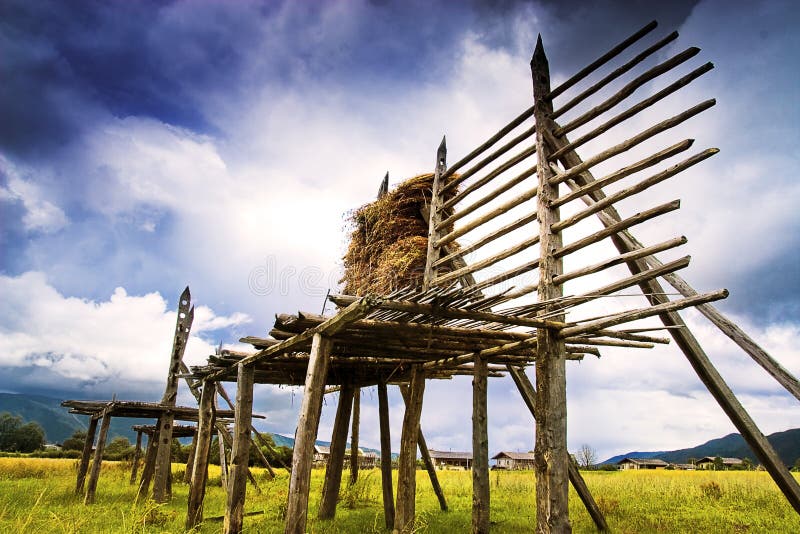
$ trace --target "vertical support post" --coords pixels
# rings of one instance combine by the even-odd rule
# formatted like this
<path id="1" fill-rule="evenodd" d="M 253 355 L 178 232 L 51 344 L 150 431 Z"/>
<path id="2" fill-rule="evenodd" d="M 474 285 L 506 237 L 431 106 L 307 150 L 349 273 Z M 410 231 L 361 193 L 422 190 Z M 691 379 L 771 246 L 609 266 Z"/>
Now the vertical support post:
<path id="1" fill-rule="evenodd" d="M 590 492 L 582 476 L 574 459 L 570 455 L 569 469 L 568 473 L 569 479 L 595 524 L 598 530 L 602 532 L 608 532 L 609 528 L 602 512 Z M 521 395 L 532 416 L 536 419 L 535 406 L 536 391 L 522 368 L 518 368 L 508 364 L 507 368 Z"/>
<path id="2" fill-rule="evenodd" d="M 397 502 L 395 510 L 394 532 L 402 533 L 412 529 L 415 521 L 416 469 L 416 453 L 425 383 L 425 379 L 422 367 L 418 365 L 413 367 L 409 389 L 409 399 L 407 403 L 403 421 L 398 468 L 398 479 Z"/>
<path id="3" fill-rule="evenodd" d="M 472 430 L 473 464 L 472 474 L 473 482 L 472 511 L 472 533 L 477 534 L 488 534 L 490 522 L 489 456 L 488 447 L 487 408 L 487 388 L 488 368 L 487 359 L 476 354 L 474 362 L 473 373 L 473 426 Z"/>
<path id="4" fill-rule="evenodd" d="M 418 432 L 417 442 L 421 458 L 428 474 L 435 494 L 437 498 L 442 511 L 448 511 L 447 503 L 442 489 L 438 480 L 435 466 L 431 458 L 421 426 Z M 401 392 L 406 406 L 408 406 L 409 398 L 408 386 L 400 386 Z"/>
<path id="5" fill-rule="evenodd" d="M 249 461 L 249 449 L 251 441 L 251 433 L 254 375 L 255 367 L 238 364 L 237 375 L 237 386 L 234 431 L 234 438 L 228 484 L 227 503 L 224 521 L 224 534 L 238 534 L 242 531 L 248 467 Z"/>
<path id="6" fill-rule="evenodd" d="M 385 381 L 379 381 L 378 387 L 379 421 L 380 435 L 382 488 L 384 511 L 385 525 L 386 529 L 391 529 L 394 524 L 394 500 L 392 482 L 392 459 L 390 433 L 388 397 L 387 385 Z"/>
<path id="7" fill-rule="evenodd" d="M 352 420 L 351 438 L 350 479 L 350 485 L 355 484 L 358 478 L 359 464 L 359 436 L 360 414 L 360 388 L 356 388 L 354 391 L 352 411 L 353 411 Z"/>
<path id="8" fill-rule="evenodd" d="M 84 504 L 93 504 L 95 500 L 95 494 L 101 468 L 102 460 L 102 456 L 106 440 L 111 419 L 111 415 L 108 412 L 108 408 L 103 412 L 102 421 L 100 427 L 100 431 L 93 459 L 85 496 L 84 500 Z"/>
<path id="9" fill-rule="evenodd" d="M 337 499 L 339 494 L 344 459 L 352 404 L 354 400 L 354 389 L 352 385 L 344 384 L 340 390 L 338 403 L 331 440 L 330 453 L 326 468 L 321 500 L 318 515 L 319 519 L 330 519 L 335 516 Z"/>
<path id="10" fill-rule="evenodd" d="M 83 493 L 85 481 L 85 477 L 88 470 L 89 463 L 98 423 L 99 418 L 94 416 L 90 418 L 80 462 L 79 464 L 75 492 L 79 495 Z"/>
<path id="11" fill-rule="evenodd" d="M 168 479 L 171 468 L 171 453 L 172 431 L 174 424 L 174 414 L 171 412 L 165 412 L 159 418 L 157 422 L 158 430 L 158 439 L 155 440 L 156 450 L 154 461 L 153 488 L 153 497 L 154 501 L 161 503 L 168 501 L 171 496 L 168 490 Z"/>
<path id="12" fill-rule="evenodd" d="M 215 382 L 203 382 L 202 390 L 199 401 L 198 426 L 196 436 L 196 447 L 192 472 L 192 477 L 188 499 L 188 508 L 186 524 L 186 529 L 190 530 L 203 521 L 203 502 L 205 494 L 208 476 L 208 465 L 212 439 L 215 414 L 213 401 L 216 394 Z"/>
<path id="13" fill-rule="evenodd" d="M 541 534 L 571 532 L 568 504 L 568 454 L 566 442 L 566 392 L 565 347 L 556 330 L 541 327 L 537 332 L 536 378 L 538 391 L 537 404 L 535 460 L 537 516 L 537 532 Z M 531 62 L 534 99 L 534 115 L 536 123 L 537 172 L 538 180 L 537 208 L 540 237 L 540 254 L 538 295 L 539 301 L 546 301 L 563 296 L 563 287 L 553 283 L 553 278 L 563 273 L 563 261 L 554 257 L 554 251 L 562 246 L 561 234 L 552 232 L 552 225 L 560 219 L 559 210 L 551 207 L 551 202 L 558 197 L 558 186 L 548 183 L 553 173 L 549 166 L 550 149 L 545 140 L 545 132 L 552 131 L 552 102 L 549 98 L 550 86 L 549 65 L 539 36 Z M 549 315 L 555 311 L 555 306 L 547 306 L 544 312 Z M 556 321 L 563 321 L 563 314 L 551 317 Z"/>
<path id="14" fill-rule="evenodd" d="M 294 448 L 287 507 L 285 534 L 304 534 L 306 525 L 311 470 L 313 462 L 314 446 L 317 434 L 332 343 L 331 339 L 316 333 L 313 338 L 305 382 L 305 388 Z"/>
<path id="15" fill-rule="evenodd" d="M 131 485 L 135 484 L 138 467 L 141 454 L 142 436 L 143 431 L 137 431 L 137 436 L 132 464 L 131 474 L 129 484 Z"/>
<path id="16" fill-rule="evenodd" d="M 197 429 L 196 427 L 193 435 L 189 453 L 187 459 L 185 470 L 184 483 L 189 484 L 191 483 L 193 469 L 194 459 L 196 453 L 197 441 Z"/>
<path id="17" fill-rule="evenodd" d="M 228 486 L 228 476 L 229 472 L 228 468 L 227 453 L 226 443 L 223 437 L 223 432 L 218 430 L 217 434 L 218 436 L 219 459 L 220 463 L 220 474 L 221 486 L 227 490 Z"/>
<path id="18" fill-rule="evenodd" d="M 433 264 L 439 257 L 439 248 L 435 246 L 440 236 L 439 232 L 436 228 L 442 220 L 440 209 L 441 204 L 440 191 L 443 184 L 440 183 L 442 174 L 446 171 L 446 139 L 444 136 L 437 150 L 436 163 L 432 188 L 431 203 L 429 211 L 429 225 L 426 264 L 423 279 L 423 289 L 427 290 L 435 279 L 437 271 Z"/>
<path id="19" fill-rule="evenodd" d="M 136 502 L 142 498 L 146 497 L 149 490 L 150 483 L 154 474 L 156 452 L 159 434 L 158 426 L 156 424 L 153 434 L 148 437 L 148 446 L 145 455 L 141 478 L 136 498 Z"/>

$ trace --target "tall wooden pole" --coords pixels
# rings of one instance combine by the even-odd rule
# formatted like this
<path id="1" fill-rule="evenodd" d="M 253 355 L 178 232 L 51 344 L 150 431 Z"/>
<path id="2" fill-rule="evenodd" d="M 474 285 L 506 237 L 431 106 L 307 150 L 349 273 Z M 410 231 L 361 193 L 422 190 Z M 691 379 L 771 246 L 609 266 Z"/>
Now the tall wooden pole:
<path id="1" fill-rule="evenodd" d="M 194 309 L 191 305 L 191 298 L 188 285 L 180 296 L 172 349 L 166 387 L 161 403 L 170 406 L 176 406 L 180 369 L 194 315 Z M 155 469 L 153 479 L 153 499 L 157 502 L 165 502 L 171 498 L 168 482 L 171 469 L 171 454 L 172 432 L 174 424 L 174 414 L 168 410 L 158 419 L 159 433 L 155 462 Z"/>
<path id="2" fill-rule="evenodd" d="M 242 531 L 251 438 L 252 411 L 254 378 L 254 366 L 246 366 L 239 363 L 237 371 L 237 387 L 235 411 L 234 437 L 229 474 L 226 511 L 223 530 L 225 534 L 238 534 Z"/>
<path id="3" fill-rule="evenodd" d="M 487 389 L 488 367 L 486 358 L 476 355 L 474 363 L 473 376 L 473 426 L 472 431 L 473 465 L 472 471 L 473 485 L 472 510 L 472 533 L 477 534 L 488 534 L 490 522 L 489 454 L 488 449 L 487 408 Z"/>
<path id="4" fill-rule="evenodd" d="M 360 415 L 360 388 L 355 388 L 352 403 L 352 424 L 351 431 L 350 479 L 350 485 L 355 484 L 358 478 L 359 464 L 359 437 Z"/>
<path id="5" fill-rule="evenodd" d="M 88 470 L 91 454 L 97 429 L 99 417 L 93 417 L 90 418 L 80 462 L 79 464 L 75 491 L 78 495 L 83 494 L 86 474 Z"/>
<path id="6" fill-rule="evenodd" d="M 379 381 L 378 386 L 379 420 L 380 434 L 381 462 L 381 471 L 385 526 L 388 529 L 392 529 L 394 522 L 394 501 L 392 479 L 392 459 L 390 433 L 389 417 L 388 396 L 387 385 L 385 381 Z"/>
<path id="7" fill-rule="evenodd" d="M 319 519 L 332 519 L 335 515 L 342 475 L 343 462 L 345 455 L 349 422 L 352 405 L 354 398 L 354 387 L 346 384 L 341 387 L 331 440 L 330 451 L 323 484 L 322 495 L 318 515 Z"/>
<path id="8" fill-rule="evenodd" d="M 196 427 L 193 435 L 189 453 L 187 459 L 185 471 L 184 476 L 184 481 L 187 485 L 191 483 L 194 459 L 196 453 L 197 439 L 197 429 Z"/>
<path id="9" fill-rule="evenodd" d="M 93 504 L 95 500 L 95 494 L 101 468 L 102 461 L 102 457 L 111 419 L 111 415 L 105 410 L 104 410 L 100 427 L 100 431 L 96 445 L 85 496 L 84 500 L 84 504 Z"/>
<path id="10" fill-rule="evenodd" d="M 146 497 L 149 490 L 150 483 L 153 477 L 157 447 L 159 435 L 159 429 L 157 424 L 152 434 L 148 439 L 148 445 L 145 454 L 143 465 L 141 478 L 135 499 L 137 502 L 141 499 Z"/>
<path id="11" fill-rule="evenodd" d="M 435 279 L 437 271 L 433 264 L 439 259 L 440 253 L 439 249 L 434 244 L 439 240 L 440 234 L 435 228 L 442 221 L 440 208 L 441 204 L 440 191 L 443 185 L 441 182 L 441 176 L 446 172 L 446 160 L 447 150 L 445 137 L 443 137 L 437 152 L 434 176 L 432 185 L 431 204 L 429 211 L 429 226 L 426 265 L 423 278 L 423 289 L 427 290 Z"/>
<path id="12" fill-rule="evenodd" d="M 188 508 L 186 525 L 188 531 L 203 521 L 203 502 L 205 494 L 208 476 L 208 465 L 215 421 L 214 400 L 216 393 L 214 382 L 203 382 L 202 390 L 200 395 L 199 404 L 198 426 L 196 436 L 196 447 L 192 472 L 192 477 L 188 499 Z"/>
<path id="13" fill-rule="evenodd" d="M 421 366 L 417 365 L 413 367 L 411 382 L 409 388 L 409 400 L 406 406 L 403 422 L 400 447 L 400 455 L 398 461 L 398 478 L 397 501 L 395 512 L 394 532 L 403 533 L 413 528 L 415 517 L 416 474 L 416 454 L 425 382 L 425 378 Z"/>
<path id="14" fill-rule="evenodd" d="M 555 330 L 539 327 L 537 334 L 536 376 L 538 393 L 537 404 L 535 459 L 537 518 L 537 532 L 541 534 L 571 532 L 568 503 L 569 491 L 566 410 L 566 395 L 565 346 Z M 551 208 L 551 202 L 558 198 L 558 187 L 549 183 L 552 173 L 548 160 L 551 151 L 545 140 L 545 131 L 552 131 L 552 102 L 547 98 L 550 91 L 549 66 L 540 35 L 531 62 L 534 98 L 534 115 L 536 123 L 537 172 L 538 180 L 537 211 L 539 223 L 540 253 L 538 296 L 540 301 L 547 301 L 563 296 L 562 287 L 553 282 L 554 277 L 563 274 L 563 262 L 554 257 L 554 251 L 562 247 L 561 235 L 552 231 L 552 225 L 560 220 L 559 210 Z M 550 316 L 553 321 L 564 321 L 564 314 Z M 556 309 L 551 305 L 543 311 L 549 315 Z"/>
<path id="15" fill-rule="evenodd" d="M 331 339 L 317 333 L 313 337 L 305 383 L 305 387 L 293 454 L 286 518 L 285 534 L 305 534 L 311 470 L 313 462 L 314 446 L 317 434 L 332 343 Z"/>

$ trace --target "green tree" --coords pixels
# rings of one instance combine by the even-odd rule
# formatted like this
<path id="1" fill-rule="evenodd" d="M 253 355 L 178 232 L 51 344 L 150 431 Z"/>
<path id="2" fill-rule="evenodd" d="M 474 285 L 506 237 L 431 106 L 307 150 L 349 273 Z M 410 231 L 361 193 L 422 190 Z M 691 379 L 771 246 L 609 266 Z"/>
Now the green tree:
<path id="1" fill-rule="evenodd" d="M 45 441 L 45 434 L 43 429 L 38 423 L 34 422 L 23 423 L 23 419 L 18 416 L 14 416 L 7 412 L 5 412 L 0 415 L 0 450 L 16 452 L 31 452 L 43 448 Z"/>
<path id="2" fill-rule="evenodd" d="M 104 453 L 104 457 L 110 460 L 122 460 L 131 458 L 133 454 L 133 448 L 127 437 L 116 436 L 105 446 Z"/>
<path id="3" fill-rule="evenodd" d="M 713 469 L 717 471 L 722 470 L 724 469 L 724 465 L 723 461 L 721 457 L 718 456 L 714 458 L 713 463 Z"/>
<path id="4" fill-rule="evenodd" d="M 800 471 L 800 458 L 797 458 L 794 463 L 793 470 L 796 471 Z"/>
<path id="5" fill-rule="evenodd" d="M 62 444 L 62 450 L 71 450 L 82 451 L 86 439 L 87 433 L 82 430 L 76 430 L 72 436 L 64 440 Z"/>
<path id="6" fill-rule="evenodd" d="M 0 451 L 14 451 L 14 435 L 17 430 L 22 424 L 22 418 L 18 416 L 14 416 L 7 412 L 0 413 Z"/>

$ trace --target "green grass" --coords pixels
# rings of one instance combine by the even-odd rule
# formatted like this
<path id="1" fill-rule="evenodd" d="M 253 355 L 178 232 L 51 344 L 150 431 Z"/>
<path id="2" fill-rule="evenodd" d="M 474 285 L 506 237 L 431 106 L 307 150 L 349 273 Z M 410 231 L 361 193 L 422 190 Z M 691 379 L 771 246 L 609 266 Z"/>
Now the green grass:
<path id="1" fill-rule="evenodd" d="M 729 472 L 634 471 L 628 472 L 584 472 L 584 477 L 615 533 L 687 533 L 800 532 L 800 519 L 765 472 Z M 183 466 L 174 465 L 173 501 L 168 504 L 132 503 L 137 489 L 128 484 L 129 464 L 104 462 L 95 505 L 86 507 L 74 492 L 76 460 L 0 458 L 0 532 L 25 533 L 85 533 L 106 532 L 141 533 L 183 532 L 188 487 L 182 483 Z M 384 532 L 379 471 L 362 471 L 358 484 L 350 489 L 344 479 L 336 519 L 324 522 L 315 519 L 324 471 L 314 470 L 309 508 L 308 532 L 319 533 Z M 471 473 L 449 470 L 438 474 L 451 511 L 441 512 L 425 471 L 418 471 L 417 532 L 442 533 L 470 532 L 471 516 Z M 491 472 L 492 510 L 492 533 L 532 532 L 535 519 L 534 482 L 532 472 Z M 262 491 L 260 495 L 249 485 L 246 510 L 266 512 L 245 518 L 246 532 L 282 532 L 288 481 L 286 471 L 279 471 L 276 480 L 267 481 L 262 470 L 254 469 Z M 222 522 L 207 519 L 224 514 L 225 493 L 219 486 L 219 469 L 213 466 L 205 503 L 205 522 L 197 532 L 220 532 Z M 594 532 L 592 522 L 575 493 L 570 493 L 570 511 L 574 532 Z"/>

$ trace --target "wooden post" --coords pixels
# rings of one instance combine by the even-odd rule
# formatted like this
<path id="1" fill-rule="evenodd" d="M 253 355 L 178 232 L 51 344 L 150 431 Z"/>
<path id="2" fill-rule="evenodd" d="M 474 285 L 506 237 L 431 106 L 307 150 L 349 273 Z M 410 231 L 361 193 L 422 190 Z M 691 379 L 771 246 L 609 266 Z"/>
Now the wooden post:
<path id="1" fill-rule="evenodd" d="M 486 358 L 476 354 L 474 363 L 473 376 L 473 427 L 472 431 L 473 463 L 472 475 L 473 481 L 472 514 L 472 532 L 476 534 L 488 534 L 490 522 L 489 454 L 488 449 L 487 410 L 487 385 L 488 367 Z"/>
<path id="2" fill-rule="evenodd" d="M 444 136 L 437 150 L 436 162 L 431 197 L 431 204 L 429 212 L 429 224 L 427 254 L 426 265 L 423 278 L 423 288 L 427 290 L 435 278 L 437 270 L 433 265 L 435 261 L 439 259 L 439 249 L 435 245 L 438 241 L 440 237 L 440 232 L 435 228 L 442 221 L 440 208 L 441 204 L 440 191 L 443 185 L 440 181 L 442 176 L 446 170 L 446 139 Z"/>
<path id="3" fill-rule="evenodd" d="M 305 382 L 305 387 L 293 454 L 286 518 L 285 534 L 305 534 L 311 470 L 313 462 L 314 447 L 317 433 L 332 344 L 331 339 L 320 334 L 314 333 Z"/>
<path id="4" fill-rule="evenodd" d="M 100 426 L 100 432 L 95 450 L 85 496 L 84 500 L 84 504 L 93 504 L 95 500 L 95 495 L 97 484 L 99 478 L 102 461 L 102 456 L 106 440 L 111 419 L 111 416 L 106 409 L 103 411 L 102 422 Z"/>
<path id="5" fill-rule="evenodd" d="M 178 309 L 178 313 L 174 335 L 166 387 L 161 403 L 169 406 L 176 406 L 180 369 L 194 315 L 194 308 L 191 304 L 190 290 L 187 286 L 180 296 Z M 157 444 L 153 482 L 153 499 L 157 502 L 162 503 L 168 501 L 171 497 L 171 489 L 168 479 L 171 475 L 171 457 L 172 431 L 174 424 L 174 414 L 168 410 L 158 419 L 159 437 Z"/>
<path id="6" fill-rule="evenodd" d="M 415 518 L 416 470 L 416 455 L 425 382 L 425 378 L 421 366 L 413 366 L 411 382 L 409 389 L 409 400 L 406 406 L 403 422 L 400 449 L 400 455 L 398 461 L 398 480 L 397 501 L 395 512 L 394 532 L 403 533 L 413 529 Z"/>
<path id="7" fill-rule="evenodd" d="M 221 486 L 227 490 L 228 486 L 228 478 L 229 470 L 228 472 L 227 450 L 225 441 L 223 438 L 223 434 L 219 429 L 217 433 L 218 441 L 220 468 L 220 480 Z"/>
<path id="8" fill-rule="evenodd" d="M 196 433 L 196 447 L 192 472 L 192 479 L 189 491 L 188 502 L 188 510 L 186 524 L 186 529 L 190 530 L 202 522 L 203 516 L 203 505 L 208 475 L 208 464 L 212 439 L 215 415 L 213 400 L 216 394 L 215 383 L 211 382 L 204 382 L 199 402 L 198 426 Z"/>
<path id="9" fill-rule="evenodd" d="M 88 470 L 89 462 L 96 433 L 98 421 L 99 418 L 93 416 L 90 418 L 80 462 L 79 464 L 75 492 L 79 495 L 83 493 L 86 474 Z"/>
<path id="10" fill-rule="evenodd" d="M 186 464 L 185 471 L 184 481 L 187 485 L 191 483 L 194 459 L 196 453 L 197 439 L 197 428 L 196 428 L 192 438 L 192 442 Z"/>
<path id="11" fill-rule="evenodd" d="M 448 511 L 447 503 L 442 489 L 439 482 L 435 467 L 430 455 L 421 426 L 418 432 L 418 438 L 417 443 L 422 460 L 430 479 L 434 492 L 437 497 L 441 511 Z M 406 407 L 408 406 L 409 398 L 408 386 L 400 386 L 401 393 L 403 397 Z"/>
<path id="12" fill-rule="evenodd" d="M 137 431 L 137 436 L 132 464 L 131 474 L 129 484 L 131 485 L 135 484 L 141 452 L 142 436 L 143 431 Z"/>
<path id="13" fill-rule="evenodd" d="M 318 515 L 318 519 L 332 519 L 335 515 L 340 486 L 347 439 L 351 408 L 354 400 L 354 389 L 352 385 L 344 384 L 340 390 L 338 403 L 331 440 L 330 453 L 326 468 L 321 500 Z"/>
<path id="14" fill-rule="evenodd" d="M 234 434 L 234 441 L 232 450 L 227 497 L 227 503 L 224 521 L 224 534 L 238 534 L 242 531 L 248 467 L 249 461 L 249 449 L 251 441 L 252 406 L 253 402 L 254 366 L 245 366 L 239 363 L 237 371 L 237 385 Z"/>
<path id="15" fill-rule="evenodd" d="M 668 312 L 659 315 L 663 325 L 670 327 L 669 332 L 701 380 L 759 459 L 795 510 L 800 514 L 800 486 L 764 435 L 738 400 L 733 392 L 716 369 L 699 343 L 677 312 Z M 665 291 L 657 280 L 648 280 L 639 285 L 653 306 L 666 302 Z M 620 253 L 626 253 L 638 248 L 635 241 L 629 232 L 621 232 L 610 237 Z M 615 208 L 611 206 L 597 214 L 604 226 L 610 226 L 621 219 Z M 574 150 L 568 150 L 559 157 L 569 168 L 581 163 L 581 159 Z M 634 260 L 627 263 L 629 269 L 634 275 L 648 268 L 646 260 Z M 576 184 L 581 187 L 595 179 L 588 170 L 573 177 Z M 602 190 L 596 190 L 584 197 L 587 203 L 600 201 L 605 195 Z M 555 139 L 556 147 L 564 146 L 569 142 L 565 139 Z"/>
<path id="16" fill-rule="evenodd" d="M 157 446 L 159 434 L 158 425 L 156 425 L 153 434 L 148 439 L 148 446 L 145 455 L 141 478 L 135 501 L 138 501 L 146 497 L 149 490 L 150 483 L 152 479 L 154 471 Z"/>
<path id="17" fill-rule="evenodd" d="M 392 478 L 392 459 L 390 433 L 387 383 L 381 380 L 378 385 L 379 417 L 380 437 L 382 489 L 384 510 L 385 524 L 386 529 L 391 529 L 394 524 L 394 500 Z"/>
<path id="18" fill-rule="evenodd" d="M 569 479 L 593 520 L 599 531 L 605 532 L 610 531 L 602 512 L 596 503 L 578 469 L 578 467 L 570 455 L 569 472 Z M 529 380 L 523 369 L 508 365 L 507 368 L 521 395 L 532 416 L 536 419 L 536 393 L 535 389 Z"/>
<path id="19" fill-rule="evenodd" d="M 351 438 L 350 479 L 350 485 L 355 484 L 358 478 L 359 464 L 360 459 L 358 454 L 359 446 L 360 405 L 360 389 L 356 388 L 354 391 L 352 411 L 353 411 L 352 420 Z"/>
<path id="20" fill-rule="evenodd" d="M 538 386 L 535 455 L 537 518 L 537 532 L 541 534 L 571 532 L 568 503 L 569 491 L 566 410 L 566 396 L 565 345 L 553 328 L 538 328 L 537 333 L 536 377 Z M 554 257 L 554 252 L 562 247 L 561 234 L 552 232 L 552 226 L 560 220 L 559 208 L 551 208 L 552 201 L 558 198 L 558 187 L 548 183 L 553 173 L 548 162 L 550 149 L 545 140 L 544 131 L 552 131 L 552 101 L 547 98 L 550 91 L 549 67 L 540 35 L 531 62 L 534 98 L 534 115 L 536 123 L 537 169 L 538 182 L 537 209 L 539 224 L 540 258 L 538 292 L 539 301 L 547 301 L 563 296 L 562 286 L 555 284 L 552 280 L 563 273 L 563 261 Z M 550 315 L 556 308 L 555 304 L 545 308 L 544 312 L 554 321 L 564 321 L 564 315 Z"/>

